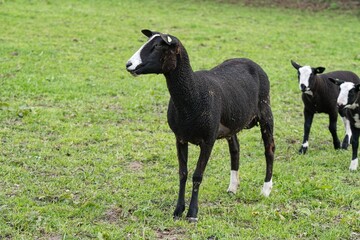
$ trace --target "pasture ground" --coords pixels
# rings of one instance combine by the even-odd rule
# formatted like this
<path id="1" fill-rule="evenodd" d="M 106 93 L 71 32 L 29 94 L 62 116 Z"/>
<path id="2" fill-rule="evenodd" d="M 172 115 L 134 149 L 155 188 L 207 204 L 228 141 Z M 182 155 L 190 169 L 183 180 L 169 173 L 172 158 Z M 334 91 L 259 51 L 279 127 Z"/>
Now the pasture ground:
<path id="1" fill-rule="evenodd" d="M 328 71 L 340 69 L 352 70 L 360 75 L 360 22 L 356 11 L 309 11 L 260 7 L 256 8 L 222 1 L 167 1 L 163 0 L 81 1 L 10 1 L 2 0 L 0 7 L 0 239 L 286 239 L 360 239 L 360 173 L 348 171 L 352 151 L 334 151 L 327 127 L 327 115 L 317 115 L 314 120 L 308 154 L 304 156 L 296 154 L 302 139 L 302 104 L 297 84 L 297 74 L 290 64 L 291 58 L 299 63 L 326 67 Z M 125 62 L 147 40 L 139 31 L 144 28 L 170 33 L 178 37 L 187 49 L 194 70 L 210 68 L 228 58 L 247 57 L 260 64 L 269 75 L 275 127 L 276 154 L 274 170 L 274 188 L 269 198 L 261 197 L 260 192 L 265 174 L 265 163 L 259 128 L 244 131 L 239 134 L 241 149 L 240 189 L 236 195 L 227 195 L 230 165 L 226 141 L 217 141 L 201 186 L 199 220 L 198 224 L 190 224 L 184 219 L 174 222 L 172 217 L 178 190 L 177 162 L 174 137 L 166 123 L 166 110 L 169 97 L 163 75 L 151 75 L 134 78 L 125 71 Z M 199 148 L 192 146 L 189 150 L 189 161 L 190 177 L 196 162 Z M 340 120 L 338 124 L 340 138 L 345 134 Z M 192 182 L 189 178 L 186 197 L 188 201 Z"/>

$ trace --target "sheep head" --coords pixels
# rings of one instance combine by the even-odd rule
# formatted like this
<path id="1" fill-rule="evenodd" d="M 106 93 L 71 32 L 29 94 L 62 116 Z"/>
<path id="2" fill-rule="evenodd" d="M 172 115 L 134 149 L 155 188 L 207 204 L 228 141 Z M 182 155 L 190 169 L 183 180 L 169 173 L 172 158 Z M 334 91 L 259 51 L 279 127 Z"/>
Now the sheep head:
<path id="1" fill-rule="evenodd" d="M 175 37 L 170 35 L 145 29 L 146 30 L 141 30 L 143 34 L 148 37 L 148 41 L 130 58 L 126 65 L 127 70 L 135 76 L 142 74 L 149 74 L 154 73 L 158 74 L 163 73 L 167 73 L 175 69 L 177 65 L 177 57 L 180 53 L 180 48 L 181 44 L 179 40 Z"/>
<path id="2" fill-rule="evenodd" d="M 326 68 L 322 67 L 313 68 L 309 66 L 302 66 L 295 62 L 291 60 L 291 62 L 292 66 L 296 69 L 298 73 L 298 77 L 299 87 L 302 92 L 307 93 L 311 95 L 311 89 L 314 84 L 316 75 L 324 72 Z"/>

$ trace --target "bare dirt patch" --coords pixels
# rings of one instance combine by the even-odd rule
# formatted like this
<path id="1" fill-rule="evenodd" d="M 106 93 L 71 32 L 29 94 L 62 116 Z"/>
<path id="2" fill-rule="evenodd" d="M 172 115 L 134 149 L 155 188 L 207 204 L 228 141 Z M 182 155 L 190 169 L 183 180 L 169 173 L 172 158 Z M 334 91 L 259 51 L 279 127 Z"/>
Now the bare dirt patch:
<path id="1" fill-rule="evenodd" d="M 129 169 L 133 171 L 141 171 L 143 167 L 143 164 L 137 161 L 132 161 L 134 162 L 130 162 L 128 166 Z"/>
<path id="2" fill-rule="evenodd" d="M 177 229 L 167 229 L 168 228 L 161 230 L 162 229 L 157 229 L 156 232 L 157 239 L 175 240 L 182 239 L 184 238 L 185 230 L 176 228 Z"/>
<path id="3" fill-rule="evenodd" d="M 104 218 L 107 222 L 112 223 L 117 223 L 119 220 L 123 215 L 123 209 L 121 207 L 113 206 L 106 212 Z"/>

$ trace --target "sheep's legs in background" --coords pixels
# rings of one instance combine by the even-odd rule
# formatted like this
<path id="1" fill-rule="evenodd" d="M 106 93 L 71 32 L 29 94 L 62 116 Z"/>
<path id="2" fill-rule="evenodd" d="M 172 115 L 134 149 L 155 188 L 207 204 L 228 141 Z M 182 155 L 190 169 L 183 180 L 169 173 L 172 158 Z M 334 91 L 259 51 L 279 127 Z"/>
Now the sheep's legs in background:
<path id="1" fill-rule="evenodd" d="M 341 117 L 342 115 L 342 118 L 345 128 L 346 133 L 341 146 L 342 149 L 347 149 L 350 144 L 352 135 L 350 124 L 350 122 L 347 118 L 343 116 L 343 115 L 339 110 Z"/>
<path id="2" fill-rule="evenodd" d="M 266 174 L 264 184 L 261 192 L 264 196 L 268 197 L 272 189 L 272 176 L 274 156 L 275 149 L 275 145 L 273 137 L 273 128 L 274 124 L 273 121 L 273 117 L 270 106 L 266 103 L 262 103 L 260 111 L 261 111 L 261 116 L 259 120 L 260 124 L 261 132 L 265 150 L 266 164 Z"/>
<path id="3" fill-rule="evenodd" d="M 340 147 L 340 141 L 337 135 L 337 119 L 338 115 L 337 112 L 333 112 L 335 113 L 329 113 L 329 127 L 328 127 L 333 139 L 333 144 L 335 149 L 339 149 Z"/>
<path id="4" fill-rule="evenodd" d="M 173 215 L 175 220 L 181 216 L 185 209 L 185 190 L 188 173 L 187 165 L 188 155 L 188 143 L 182 143 L 177 140 L 176 143 L 178 160 L 179 164 L 179 179 L 180 183 L 179 186 L 179 191 L 177 205 Z"/>
<path id="5" fill-rule="evenodd" d="M 200 155 L 197 164 L 196 168 L 193 175 L 193 186 L 191 199 L 189 209 L 187 215 L 187 219 L 191 222 L 195 222 L 199 219 L 197 219 L 198 207 L 198 200 L 199 188 L 202 181 L 203 175 L 212 150 L 214 143 L 215 139 L 211 144 L 203 142 L 200 145 Z"/>
<path id="6" fill-rule="evenodd" d="M 236 135 L 236 134 L 228 138 L 227 138 L 231 160 L 231 166 L 230 181 L 229 186 L 227 192 L 235 194 L 240 183 L 238 174 L 239 164 L 239 155 L 240 151 L 238 139 Z"/>
<path id="7" fill-rule="evenodd" d="M 352 143 L 352 160 L 349 169 L 353 171 L 357 170 L 358 164 L 358 149 L 359 141 L 360 129 L 356 128 L 355 126 L 351 126 L 352 134 L 353 134 Z"/>
<path id="8" fill-rule="evenodd" d="M 300 149 L 299 150 L 299 154 L 305 154 L 308 148 L 308 141 L 311 127 L 314 115 L 314 114 L 309 112 L 304 109 L 304 133 L 302 145 Z"/>

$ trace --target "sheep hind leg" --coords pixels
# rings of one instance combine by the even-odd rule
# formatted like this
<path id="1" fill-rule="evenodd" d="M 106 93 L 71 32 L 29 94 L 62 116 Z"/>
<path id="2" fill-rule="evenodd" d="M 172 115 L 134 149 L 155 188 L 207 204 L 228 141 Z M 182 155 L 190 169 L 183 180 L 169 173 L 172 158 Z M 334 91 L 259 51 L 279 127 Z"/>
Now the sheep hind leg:
<path id="1" fill-rule="evenodd" d="M 240 151 L 238 139 L 235 133 L 234 135 L 227 139 L 229 147 L 229 150 L 231 158 L 231 164 L 230 181 L 229 186 L 227 190 L 228 193 L 231 193 L 235 194 L 240 183 L 239 178 L 238 172 L 239 166 L 239 155 Z"/>
<path id="2" fill-rule="evenodd" d="M 274 125 L 272 112 L 270 106 L 267 104 L 263 103 L 262 105 L 261 112 L 261 116 L 259 120 L 260 124 L 261 132 L 265 150 L 266 166 L 266 174 L 264 184 L 261 192 L 264 196 L 268 197 L 269 196 L 272 189 L 272 181 L 273 163 L 274 159 L 275 145 L 273 137 L 273 127 Z"/>

